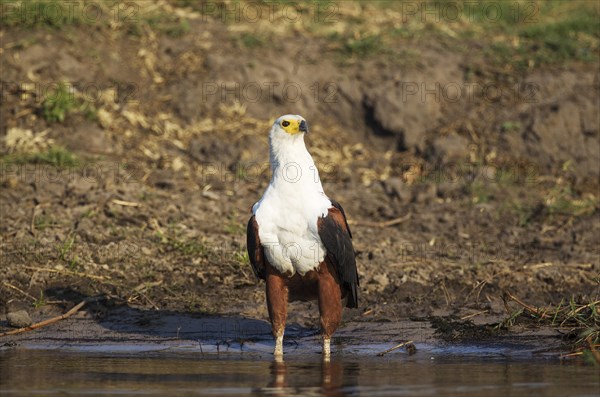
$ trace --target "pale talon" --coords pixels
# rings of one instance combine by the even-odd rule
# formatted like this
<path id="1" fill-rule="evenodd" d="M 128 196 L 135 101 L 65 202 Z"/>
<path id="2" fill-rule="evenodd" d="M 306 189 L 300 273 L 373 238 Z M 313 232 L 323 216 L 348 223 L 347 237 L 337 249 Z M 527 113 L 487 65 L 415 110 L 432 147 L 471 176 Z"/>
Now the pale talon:
<path id="1" fill-rule="evenodd" d="M 324 338 L 323 341 L 323 347 L 322 349 L 323 357 L 325 360 L 329 360 L 330 356 L 330 339 L 326 338 Z"/>
<path id="2" fill-rule="evenodd" d="M 282 357 L 283 355 L 283 336 L 278 336 L 276 339 L 274 354 L 277 357 Z"/>

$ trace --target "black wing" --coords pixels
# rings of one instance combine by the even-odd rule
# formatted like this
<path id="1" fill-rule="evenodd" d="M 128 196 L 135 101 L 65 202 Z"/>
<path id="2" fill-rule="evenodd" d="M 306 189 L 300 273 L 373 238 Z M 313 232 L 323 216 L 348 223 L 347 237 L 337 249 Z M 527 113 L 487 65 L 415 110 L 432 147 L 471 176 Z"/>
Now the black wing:
<path id="1" fill-rule="evenodd" d="M 348 225 L 346 217 L 345 212 L 342 206 L 335 200 L 330 199 L 330 201 L 334 207 L 341 211 L 342 215 L 343 215 L 346 228 L 350 236 L 350 238 L 352 238 L 352 234 L 350 229 Z"/>
<path id="2" fill-rule="evenodd" d="M 259 278 L 264 280 L 266 277 L 265 273 L 266 273 L 263 249 L 261 245 L 258 231 L 259 227 L 254 215 L 250 219 L 247 226 L 247 249 L 250 262 L 255 275 Z"/>
<path id="3" fill-rule="evenodd" d="M 358 287 L 359 283 L 355 258 L 351 235 L 344 212 L 339 203 L 332 201 L 333 207 L 328 210 L 328 215 L 318 220 L 318 229 L 319 235 L 327 251 L 328 258 L 335 268 L 342 287 L 347 293 L 348 298 L 346 306 L 352 308 L 358 307 Z"/>

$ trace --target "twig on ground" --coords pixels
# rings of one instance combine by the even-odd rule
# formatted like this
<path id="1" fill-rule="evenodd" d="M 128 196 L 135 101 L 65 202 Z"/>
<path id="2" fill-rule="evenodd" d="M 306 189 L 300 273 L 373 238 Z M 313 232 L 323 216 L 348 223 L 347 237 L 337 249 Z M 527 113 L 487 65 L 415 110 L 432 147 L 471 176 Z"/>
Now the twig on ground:
<path id="1" fill-rule="evenodd" d="M 121 206 L 134 207 L 140 207 L 141 205 L 140 203 L 127 201 L 117 199 L 113 199 L 112 202 L 113 203 Z"/>
<path id="2" fill-rule="evenodd" d="M 8 336 L 17 334 L 41 328 L 59 321 L 67 318 L 73 315 L 79 311 L 82 307 L 89 303 L 95 302 L 105 298 L 106 297 L 100 296 L 85 299 L 67 312 L 65 314 L 48 319 L 31 325 L 30 326 L 17 329 L 6 332 L 0 334 L 0 337 Z"/>
<path id="3" fill-rule="evenodd" d="M 36 235 L 35 222 L 36 213 L 37 209 L 49 206 L 48 202 L 43 204 L 39 203 L 33 207 L 31 216 L 30 225 L 30 233 L 34 236 Z"/>
<path id="4" fill-rule="evenodd" d="M 144 292 L 147 288 L 149 288 L 159 286 L 162 284 L 162 280 L 158 280 L 160 281 L 153 282 L 149 282 L 143 283 L 139 285 L 133 289 L 134 291 L 142 296 L 155 310 L 160 310 L 160 309 L 156 303 L 147 296 Z M 129 301 L 135 299 L 135 297 L 131 297 L 127 300 Z"/>
<path id="5" fill-rule="evenodd" d="M 160 310 L 160 309 L 147 295 L 140 291 L 139 291 L 136 293 L 140 295 L 138 296 L 129 296 L 127 299 L 127 303 L 132 303 L 136 301 L 139 297 L 140 296 L 146 300 L 155 310 Z"/>
<path id="6" fill-rule="evenodd" d="M 598 349 L 600 346 L 600 344 L 594 344 L 590 335 L 584 340 L 587 342 L 589 350 L 592 356 L 597 363 L 600 363 L 600 352 Z M 562 354 L 558 357 L 561 359 L 576 357 L 583 356 L 586 350 L 586 347 L 582 346 L 577 349 L 577 350 L 570 353 Z"/>
<path id="7" fill-rule="evenodd" d="M 491 282 L 496 275 L 492 275 L 489 279 L 479 281 L 467 295 L 464 299 L 465 303 L 469 298 L 476 290 L 478 290 L 475 300 L 478 300 L 481 293 L 484 287 L 490 282 Z"/>
<path id="8" fill-rule="evenodd" d="M 36 301 L 37 299 L 28 293 L 17 287 L 5 281 L 2 284 L 7 287 L 16 291 L 27 297 L 33 301 Z"/>
<path id="9" fill-rule="evenodd" d="M 452 302 L 452 298 L 450 294 L 445 285 L 445 282 L 443 281 L 440 283 L 440 287 L 444 295 L 444 297 L 446 301 L 446 305 L 449 306 L 450 306 Z"/>
<path id="10" fill-rule="evenodd" d="M 559 358 L 561 359 L 573 357 L 579 356 L 583 355 L 583 352 L 579 351 L 581 352 L 577 352 L 565 354 L 560 355 Z"/>
<path id="11" fill-rule="evenodd" d="M 39 204 L 37 204 L 33 207 L 30 222 L 30 232 L 34 237 L 36 232 L 35 227 L 35 223 L 36 209 L 38 208 Z"/>
<path id="12" fill-rule="evenodd" d="M 600 351 L 596 349 L 596 345 L 593 342 L 592 337 L 591 335 L 586 338 L 586 342 L 587 342 L 590 349 L 592 355 L 597 363 L 600 363 Z"/>
<path id="13" fill-rule="evenodd" d="M 49 268 L 43 268 L 31 266 L 22 266 L 24 268 L 32 270 L 41 271 L 66 275 L 75 276 L 93 279 L 98 280 L 102 280 L 102 281 L 110 279 L 109 277 L 92 275 L 84 273 L 66 270 L 62 270 Z"/>
<path id="14" fill-rule="evenodd" d="M 489 312 L 489 310 L 485 309 L 487 310 L 484 310 L 461 317 L 460 320 L 465 320 L 479 315 L 484 314 Z"/>
<path id="15" fill-rule="evenodd" d="M 396 225 L 401 223 L 411 218 L 412 214 L 410 213 L 405 216 L 386 221 L 379 222 L 365 221 L 358 221 L 352 220 L 348 221 L 349 225 L 354 225 L 372 227 L 376 227 L 383 228 Z"/>
<path id="16" fill-rule="evenodd" d="M 514 296 L 508 292 L 504 292 L 509 298 L 523 307 L 532 313 L 533 313 L 541 317 L 541 318 L 545 318 L 550 317 L 543 312 L 542 312 L 538 309 L 531 306 L 523 302 L 518 298 Z"/>
<path id="17" fill-rule="evenodd" d="M 413 344 L 414 343 L 412 340 L 410 341 L 403 342 L 391 348 L 379 353 L 377 353 L 377 356 L 384 356 L 384 355 L 400 348 L 401 347 Z"/>
<path id="18" fill-rule="evenodd" d="M 595 305 L 600 304 L 600 300 L 599 300 L 592 302 L 588 304 L 582 306 L 574 310 L 573 313 L 577 313 L 583 310 L 584 309 L 589 308 L 591 306 Z"/>

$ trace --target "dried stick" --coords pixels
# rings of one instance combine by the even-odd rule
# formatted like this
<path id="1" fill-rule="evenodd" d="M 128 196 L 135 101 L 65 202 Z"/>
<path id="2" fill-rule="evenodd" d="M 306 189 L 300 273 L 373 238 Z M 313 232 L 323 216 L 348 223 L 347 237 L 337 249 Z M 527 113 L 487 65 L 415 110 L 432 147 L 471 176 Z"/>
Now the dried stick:
<path id="1" fill-rule="evenodd" d="M 560 359 L 569 358 L 578 356 L 582 356 L 583 354 L 583 352 L 572 352 L 574 353 L 563 354 L 559 356 Z"/>
<path id="2" fill-rule="evenodd" d="M 2 284 L 8 288 L 12 289 L 22 294 L 30 299 L 34 301 L 36 301 L 36 298 L 19 288 L 5 281 Z"/>
<path id="3" fill-rule="evenodd" d="M 591 353 L 597 363 L 600 363 L 600 351 L 596 349 L 594 344 L 592 340 L 592 336 L 591 335 L 586 338 L 586 342 L 588 343 Z"/>
<path id="4" fill-rule="evenodd" d="M 38 203 L 33 207 L 30 222 L 30 232 L 34 237 L 36 234 L 35 221 L 36 215 L 36 211 L 40 208 L 46 207 L 50 205 L 47 203 L 43 203 L 45 204 Z"/>
<path id="5" fill-rule="evenodd" d="M 386 221 L 381 222 L 361 221 L 350 221 L 347 223 L 355 225 L 371 227 L 378 227 L 383 228 L 396 225 L 406 221 L 411 218 L 412 214 L 410 213 L 405 216 Z"/>
<path id="6" fill-rule="evenodd" d="M 141 205 L 140 203 L 127 201 L 117 199 L 113 199 L 112 202 L 112 203 L 123 206 L 130 207 L 140 207 Z"/>
<path id="7" fill-rule="evenodd" d="M 92 297 L 84 300 L 62 315 L 55 317 L 33 324 L 29 326 L 13 330 L 0 334 L 0 338 L 1 337 L 18 334 L 29 331 L 44 327 L 64 319 L 68 318 L 76 313 L 84 306 L 88 303 L 98 301 L 104 297 Z"/>
<path id="8" fill-rule="evenodd" d="M 541 318 L 545 318 L 550 317 L 538 309 L 528 305 L 508 292 L 506 292 L 507 296 L 512 300 L 531 312 L 541 317 Z"/>
<path id="9" fill-rule="evenodd" d="M 110 279 L 109 277 L 92 275 L 84 273 L 66 270 L 61 270 L 49 268 L 43 268 L 31 266 L 22 266 L 24 268 L 37 271 L 41 271 L 60 274 L 94 279 L 97 280 L 105 280 Z"/>
<path id="10" fill-rule="evenodd" d="M 461 317 L 460 320 L 465 320 L 479 315 L 487 313 L 490 310 L 484 310 Z"/>
<path id="11" fill-rule="evenodd" d="M 580 307 L 574 310 L 573 313 L 577 313 L 585 309 L 590 307 L 591 306 L 596 305 L 600 303 L 600 300 L 598 300 L 593 302 L 592 302 L 586 305 Z"/>
<path id="12" fill-rule="evenodd" d="M 406 345 L 414 343 L 412 340 L 410 341 L 403 342 L 391 348 L 377 354 L 377 356 L 384 356 L 384 355 L 397 349 Z"/>
<path id="13" fill-rule="evenodd" d="M 39 205 L 40 204 L 37 204 L 33 207 L 30 222 L 30 233 L 34 236 L 36 235 L 35 222 L 36 211 Z"/>

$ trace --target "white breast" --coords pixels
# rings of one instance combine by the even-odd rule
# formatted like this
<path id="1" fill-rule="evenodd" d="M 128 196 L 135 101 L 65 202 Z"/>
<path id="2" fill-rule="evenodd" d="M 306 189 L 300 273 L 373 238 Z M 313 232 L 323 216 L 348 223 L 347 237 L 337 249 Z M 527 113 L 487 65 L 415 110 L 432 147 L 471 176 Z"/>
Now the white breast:
<path id="1" fill-rule="evenodd" d="M 253 212 L 259 227 L 259 237 L 267 259 L 278 271 L 283 272 L 298 273 L 303 275 L 307 272 L 316 268 L 323 260 L 326 253 L 318 234 L 317 219 L 327 215 L 328 210 L 331 206 L 331 202 L 324 193 L 318 176 L 318 172 L 311 158 L 303 145 L 295 152 L 291 151 L 285 154 L 281 154 L 272 170 L 273 174 L 271 182 L 260 201 L 254 205 Z"/>

